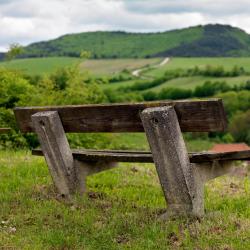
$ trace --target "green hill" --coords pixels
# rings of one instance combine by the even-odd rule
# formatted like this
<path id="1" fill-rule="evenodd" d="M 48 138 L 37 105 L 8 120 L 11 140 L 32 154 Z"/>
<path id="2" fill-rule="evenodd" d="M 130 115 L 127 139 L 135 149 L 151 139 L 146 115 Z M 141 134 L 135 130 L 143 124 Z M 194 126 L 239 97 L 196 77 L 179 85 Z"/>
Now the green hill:
<path id="1" fill-rule="evenodd" d="M 209 57 L 226 56 L 250 56 L 250 35 L 242 30 L 226 25 L 217 25 L 210 25 L 200 26 L 158 33 L 128 33 L 119 31 L 115 32 L 88 32 L 76 34 L 68 34 L 53 40 L 40 42 L 32 44 L 26 47 L 24 57 L 66 56 L 79 57 L 80 52 L 83 50 L 91 51 L 93 58 L 134 58 L 157 57 L 167 56 L 202 57 L 211 56 Z"/>

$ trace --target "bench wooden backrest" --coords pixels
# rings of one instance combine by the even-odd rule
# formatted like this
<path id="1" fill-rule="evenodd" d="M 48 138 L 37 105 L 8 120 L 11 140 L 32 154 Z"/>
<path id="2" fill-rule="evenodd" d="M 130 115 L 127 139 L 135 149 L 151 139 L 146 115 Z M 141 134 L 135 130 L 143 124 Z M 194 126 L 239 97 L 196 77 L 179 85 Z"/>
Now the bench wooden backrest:
<path id="1" fill-rule="evenodd" d="M 181 129 L 184 132 L 199 132 L 224 131 L 226 127 L 226 118 L 222 102 L 220 99 L 212 99 L 208 100 L 192 100 L 170 101 L 150 102 L 130 104 L 115 104 L 93 105 L 60 106 L 44 107 L 18 107 L 14 109 L 15 117 L 20 129 L 23 133 L 34 132 L 30 116 L 38 112 L 49 111 L 58 111 L 61 120 L 64 128 L 65 132 L 74 132 L 78 133 L 83 132 L 142 132 L 144 131 L 140 117 L 140 112 L 146 108 L 152 107 L 173 106 L 177 114 Z"/>
<path id="2" fill-rule="evenodd" d="M 9 128 L 0 128 L 0 134 L 4 134 L 9 132 L 12 130 Z"/>

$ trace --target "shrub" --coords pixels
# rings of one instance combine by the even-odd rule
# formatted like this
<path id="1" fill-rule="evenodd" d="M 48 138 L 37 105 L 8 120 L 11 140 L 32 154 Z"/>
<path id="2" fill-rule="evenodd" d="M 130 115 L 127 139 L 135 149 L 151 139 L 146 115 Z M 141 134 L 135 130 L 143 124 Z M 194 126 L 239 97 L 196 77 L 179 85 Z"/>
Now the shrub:
<path id="1" fill-rule="evenodd" d="M 250 109 L 245 112 L 240 112 L 235 114 L 232 119 L 230 123 L 229 130 L 230 132 L 233 136 L 236 142 L 245 142 L 249 144 L 250 146 Z"/>

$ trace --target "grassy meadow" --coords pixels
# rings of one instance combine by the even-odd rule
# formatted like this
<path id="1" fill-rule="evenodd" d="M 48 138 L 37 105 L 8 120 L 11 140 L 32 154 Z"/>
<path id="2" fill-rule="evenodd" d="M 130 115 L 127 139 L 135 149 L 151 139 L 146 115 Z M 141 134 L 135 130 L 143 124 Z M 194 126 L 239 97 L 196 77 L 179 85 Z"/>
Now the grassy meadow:
<path id="1" fill-rule="evenodd" d="M 42 157 L 32 157 L 28 151 L 0 151 L 0 163 L 1 167 L 0 176 L 0 249 L 115 249 L 235 249 L 248 249 L 250 242 L 250 181 L 249 176 L 228 176 L 216 179 L 206 185 L 205 195 L 206 213 L 217 212 L 200 220 L 190 220 L 180 219 L 168 222 L 159 221 L 158 216 L 164 212 L 166 206 L 154 166 L 150 164 L 120 164 L 118 168 L 100 173 L 88 178 L 88 192 L 82 197 L 75 197 L 73 204 L 64 204 L 58 200 L 46 165 Z"/>

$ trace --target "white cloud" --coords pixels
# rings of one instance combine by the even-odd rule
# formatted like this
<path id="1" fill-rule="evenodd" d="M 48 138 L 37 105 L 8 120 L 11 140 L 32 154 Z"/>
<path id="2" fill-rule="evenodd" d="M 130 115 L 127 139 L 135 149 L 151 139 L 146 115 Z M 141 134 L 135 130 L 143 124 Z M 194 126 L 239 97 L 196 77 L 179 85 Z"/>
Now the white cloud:
<path id="1" fill-rule="evenodd" d="M 41 1 L 29 0 L 0 0 L 0 49 L 5 48 L 11 43 L 18 42 L 24 45 L 37 41 L 51 39 L 67 33 L 101 30 L 122 30 L 138 32 L 144 32 L 161 31 L 209 23 L 220 23 L 231 24 L 242 28 L 250 32 L 250 19 L 248 15 L 250 8 L 250 4 L 249 0 L 219 0 L 155 0 L 153 1 L 145 0 L 45 0 Z"/>

